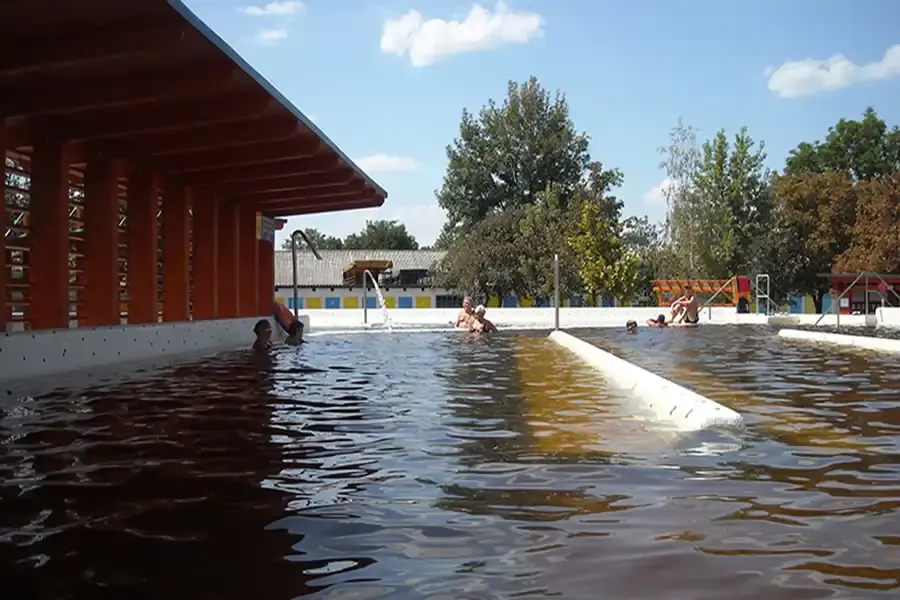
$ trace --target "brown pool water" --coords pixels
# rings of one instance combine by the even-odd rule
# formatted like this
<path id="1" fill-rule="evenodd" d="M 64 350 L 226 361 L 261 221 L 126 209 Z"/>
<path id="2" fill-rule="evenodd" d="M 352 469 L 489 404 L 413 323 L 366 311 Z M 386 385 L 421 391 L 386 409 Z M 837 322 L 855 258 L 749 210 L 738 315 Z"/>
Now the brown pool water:
<path id="1" fill-rule="evenodd" d="M 600 377 L 539 333 L 507 334 L 477 339 L 451 334 L 379 334 L 316 338 L 301 348 L 281 348 L 269 361 L 241 352 L 175 368 L 150 379 L 0 403 L 0 583 L 4 598 L 486 598 L 889 598 L 900 588 L 900 408 L 900 377 L 889 358 L 784 343 L 769 329 L 744 326 L 642 332 L 634 337 L 612 329 L 574 332 L 747 414 L 747 430 L 680 436 L 646 419 L 635 400 L 608 388 Z"/>

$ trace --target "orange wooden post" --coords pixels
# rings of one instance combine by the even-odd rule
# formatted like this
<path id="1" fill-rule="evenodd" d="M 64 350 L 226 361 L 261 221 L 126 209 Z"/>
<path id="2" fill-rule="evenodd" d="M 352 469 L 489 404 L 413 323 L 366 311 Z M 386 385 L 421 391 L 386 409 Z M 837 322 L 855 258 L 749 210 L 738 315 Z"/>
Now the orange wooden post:
<path id="1" fill-rule="evenodd" d="M 239 213 L 237 205 L 230 202 L 226 202 L 219 205 L 218 244 L 218 318 L 234 318 L 239 316 L 239 306 L 238 295 L 240 287 L 239 257 L 240 251 L 238 228 L 239 222 Z"/>
<path id="2" fill-rule="evenodd" d="M 120 308 L 118 251 L 119 233 L 118 227 L 119 209 L 118 183 L 121 166 L 112 158 L 99 152 L 94 152 L 88 158 L 84 181 L 85 194 L 84 205 L 84 320 L 79 313 L 79 323 L 90 326 L 110 326 L 120 324 Z"/>
<path id="3" fill-rule="evenodd" d="M 162 219 L 163 277 L 162 287 L 163 321 L 167 322 L 190 321 L 190 260 L 189 256 L 190 238 L 190 194 L 181 184 L 169 182 L 165 187 L 163 198 Z"/>
<path id="4" fill-rule="evenodd" d="M 128 323 L 133 324 L 157 323 L 158 283 L 158 227 L 157 214 L 158 210 L 159 184 L 157 176 L 148 170 L 140 169 L 133 172 L 129 178 L 127 198 L 128 277 L 129 298 L 128 307 Z"/>
<path id="5" fill-rule="evenodd" d="M 240 237 L 240 267 L 239 316 L 244 317 L 258 316 L 258 271 L 259 267 L 258 252 L 258 227 L 257 214 L 255 210 L 239 209 L 239 220 L 238 233 Z"/>
<path id="6" fill-rule="evenodd" d="M 29 317 L 32 329 L 69 328 L 69 297 L 69 186 L 68 177 L 69 161 L 67 145 L 58 140 L 42 139 L 35 142 L 31 164 L 30 213 L 30 306 Z"/>
<path id="7" fill-rule="evenodd" d="M 257 315 L 267 315 L 271 313 L 274 300 L 275 272 L 274 271 L 274 242 L 261 239 L 258 242 L 258 290 Z"/>
<path id="8" fill-rule="evenodd" d="M 4 120 L 0 118 L 0 152 L 4 159 L 0 165 L 0 178 L 4 183 L 4 204 L 3 209 L 0 213 L 0 256 L 0 332 L 6 332 L 7 323 L 11 320 L 9 302 L 9 293 L 7 287 L 9 272 L 6 245 L 6 231 L 9 220 L 9 214 L 6 210 L 5 200 L 6 196 L 5 184 L 7 179 L 6 174 L 6 129 Z"/>
<path id="9" fill-rule="evenodd" d="M 192 290 L 193 310 L 193 320 L 215 319 L 218 315 L 217 299 L 218 295 L 218 212 L 219 207 L 217 199 L 208 195 L 199 195 L 194 196 L 193 221 L 193 286 Z"/>

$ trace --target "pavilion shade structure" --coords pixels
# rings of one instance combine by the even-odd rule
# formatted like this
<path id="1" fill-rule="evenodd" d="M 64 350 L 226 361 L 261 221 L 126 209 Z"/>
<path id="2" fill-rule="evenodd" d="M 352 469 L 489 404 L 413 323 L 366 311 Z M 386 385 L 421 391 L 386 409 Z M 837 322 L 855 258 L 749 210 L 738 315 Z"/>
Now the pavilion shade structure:
<path id="1" fill-rule="evenodd" d="M 154 322 L 163 314 L 192 318 L 194 291 L 201 284 L 196 275 L 221 266 L 245 271 L 244 282 L 254 282 L 261 298 L 242 308 L 225 290 L 229 316 L 263 315 L 265 285 L 246 258 L 239 264 L 217 250 L 221 241 L 240 242 L 256 256 L 272 252 L 270 240 L 261 240 L 244 221 L 261 214 L 272 217 L 379 207 L 388 194 L 178 0 L 13 0 L 0 3 L 0 22 L 9 24 L 0 40 L 0 142 L 4 155 L 5 202 L 0 227 L 4 233 L 0 267 L 0 330 L 15 320 L 36 329 L 83 325 L 110 325 L 113 317 L 130 322 Z M 203 318 L 221 317 L 218 298 L 203 294 Z M 194 257 L 194 229 L 204 229 L 201 255 Z M 194 218 L 194 204 L 203 203 L 202 219 Z M 270 258 L 259 258 L 261 268 L 271 272 Z M 220 221 L 235 230 L 219 231 Z M 139 319 L 128 318 L 135 306 Z M 251 301 L 245 289 L 243 304 Z"/>

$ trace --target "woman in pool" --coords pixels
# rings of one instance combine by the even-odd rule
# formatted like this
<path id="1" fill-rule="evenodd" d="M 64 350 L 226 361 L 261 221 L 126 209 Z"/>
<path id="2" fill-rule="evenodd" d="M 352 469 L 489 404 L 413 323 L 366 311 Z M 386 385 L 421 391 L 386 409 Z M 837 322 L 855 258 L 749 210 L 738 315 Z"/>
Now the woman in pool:
<path id="1" fill-rule="evenodd" d="M 271 342 L 272 328 L 270 322 L 266 319 L 260 319 L 255 325 L 253 329 L 256 339 L 252 348 L 256 351 L 268 350 L 271 346 Z"/>
<path id="2" fill-rule="evenodd" d="M 474 309 L 473 318 L 469 327 L 471 332 L 482 332 L 487 333 L 496 332 L 497 330 L 496 326 L 490 321 L 485 318 L 486 309 L 483 305 L 479 305 Z"/>

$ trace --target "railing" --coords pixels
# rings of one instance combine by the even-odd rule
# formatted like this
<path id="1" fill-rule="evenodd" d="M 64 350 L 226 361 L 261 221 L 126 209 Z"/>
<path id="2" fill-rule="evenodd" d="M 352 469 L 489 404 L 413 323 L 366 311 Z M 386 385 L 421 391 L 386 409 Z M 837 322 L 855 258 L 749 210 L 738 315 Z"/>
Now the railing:
<path id="1" fill-rule="evenodd" d="M 712 317 L 712 300 L 727 287 L 732 284 L 736 276 L 733 276 L 717 289 L 712 296 L 699 308 L 698 312 L 704 308 L 708 308 L 708 317 L 711 321 Z"/>
<path id="2" fill-rule="evenodd" d="M 868 300 L 869 288 L 869 280 L 873 277 L 880 281 L 884 285 L 886 290 L 891 292 L 900 301 L 900 296 L 879 274 L 873 273 L 860 273 L 851 283 L 836 299 L 832 299 L 832 312 L 836 317 L 836 327 L 840 329 L 840 301 L 848 292 L 852 291 L 854 286 L 859 280 L 864 278 L 866 299 L 865 302 L 865 315 L 869 315 L 869 304 Z M 815 322 L 814 326 L 818 325 L 824 317 L 826 313 L 823 312 Z"/>
<path id="3" fill-rule="evenodd" d="M 294 315 L 295 319 L 299 319 L 299 299 L 297 254 L 299 245 L 298 238 L 302 239 L 313 253 L 317 260 L 322 260 L 322 257 L 303 230 L 297 229 L 291 235 L 292 272 Z"/>

